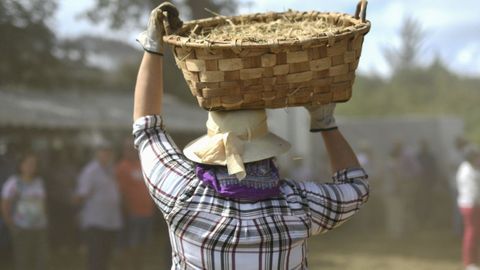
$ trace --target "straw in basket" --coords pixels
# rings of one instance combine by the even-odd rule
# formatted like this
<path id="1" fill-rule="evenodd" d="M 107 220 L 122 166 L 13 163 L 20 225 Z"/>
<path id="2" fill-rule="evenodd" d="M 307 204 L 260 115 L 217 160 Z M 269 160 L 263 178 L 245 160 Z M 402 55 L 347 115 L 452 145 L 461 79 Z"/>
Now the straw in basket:
<path id="1" fill-rule="evenodd" d="M 331 12 L 304 12 L 290 11 L 279 13 L 263 13 L 229 17 L 221 16 L 188 22 L 172 35 L 165 36 L 163 41 L 172 46 L 177 65 L 182 71 L 192 93 L 197 99 L 200 106 L 207 110 L 226 110 L 272 108 L 314 105 L 348 101 L 352 95 L 352 88 L 361 53 L 364 36 L 370 31 L 370 22 L 366 20 L 367 1 L 363 0 L 358 3 L 355 15 Z M 270 24 L 282 20 L 306 25 L 310 22 L 322 22 L 336 29 L 309 35 L 297 36 L 283 33 L 277 37 L 263 40 L 246 37 L 212 40 L 207 37 L 217 28 L 229 26 L 233 27 L 259 23 Z M 198 38 L 203 33 L 207 38 Z"/>

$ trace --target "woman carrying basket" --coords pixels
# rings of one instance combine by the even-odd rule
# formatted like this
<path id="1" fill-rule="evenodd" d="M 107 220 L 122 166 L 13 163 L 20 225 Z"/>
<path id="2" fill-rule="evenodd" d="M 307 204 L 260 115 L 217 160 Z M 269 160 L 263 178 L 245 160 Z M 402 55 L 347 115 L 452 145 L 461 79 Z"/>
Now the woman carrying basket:
<path id="1" fill-rule="evenodd" d="M 143 32 L 138 39 L 145 51 L 138 75 L 135 94 L 133 134 L 141 160 L 145 182 L 152 197 L 167 221 L 172 249 L 172 269 L 307 269 L 307 238 L 334 229 L 353 216 L 368 199 L 369 189 L 366 174 L 359 164 L 354 153 L 338 129 L 333 116 L 334 104 L 308 108 L 311 118 L 311 132 L 318 132 L 322 137 L 330 158 L 334 183 L 322 184 L 281 179 L 273 159 L 289 149 L 289 143 L 268 131 L 266 110 L 254 110 L 209 112 L 206 135 L 190 143 L 183 152 L 178 149 L 166 131 L 162 119 L 163 76 L 162 78 L 164 20 L 174 27 L 181 25 L 176 8 L 167 2 L 152 11 L 147 31 Z"/>

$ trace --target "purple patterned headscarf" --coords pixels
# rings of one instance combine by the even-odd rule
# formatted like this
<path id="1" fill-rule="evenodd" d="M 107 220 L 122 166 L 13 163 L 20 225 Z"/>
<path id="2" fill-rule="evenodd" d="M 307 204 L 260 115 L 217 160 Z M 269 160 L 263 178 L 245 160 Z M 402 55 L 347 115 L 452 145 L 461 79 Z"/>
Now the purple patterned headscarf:
<path id="1" fill-rule="evenodd" d="M 196 174 L 199 179 L 206 184 L 217 191 L 220 195 L 236 199 L 241 199 L 253 201 L 256 201 L 278 196 L 280 194 L 279 185 L 279 175 L 278 170 L 273 161 L 273 158 L 245 164 L 245 168 L 247 174 L 246 178 L 240 181 L 233 175 L 228 175 L 227 167 L 214 165 L 196 164 Z"/>

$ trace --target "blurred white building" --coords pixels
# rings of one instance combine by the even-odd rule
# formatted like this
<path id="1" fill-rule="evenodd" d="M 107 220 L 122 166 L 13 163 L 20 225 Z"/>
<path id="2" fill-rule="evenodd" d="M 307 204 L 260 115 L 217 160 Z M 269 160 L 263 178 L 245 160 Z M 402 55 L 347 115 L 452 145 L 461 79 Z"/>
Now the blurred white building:
<path id="1" fill-rule="evenodd" d="M 50 145 L 56 146 L 58 142 L 66 138 L 87 147 L 90 139 L 98 135 L 107 133 L 108 137 L 117 136 L 117 141 L 131 133 L 133 102 L 133 94 L 107 93 L 69 93 L 25 91 L 0 91 L 0 138 L 1 144 L 31 138 L 34 148 L 41 148 Z M 395 142 L 402 142 L 407 148 L 415 150 L 423 140 L 428 142 L 429 147 L 439 163 L 439 167 L 447 173 L 452 169 L 451 165 L 457 157 L 454 142 L 457 137 L 463 135 L 464 123 L 460 118 L 444 116 L 427 117 L 413 116 L 401 116 L 397 117 L 351 118 L 337 117 L 338 125 L 356 151 L 368 147 L 376 161 L 374 170 L 380 170 Z M 310 134 L 309 129 L 309 116 L 304 108 L 290 108 L 286 109 L 269 110 L 269 126 L 272 131 L 292 143 L 292 150 L 278 158 L 285 176 L 294 177 L 300 180 L 328 180 L 331 173 L 328 159 L 320 134 Z M 206 111 L 193 104 L 186 104 L 169 95 L 165 95 L 164 100 L 163 113 L 166 127 L 181 148 L 191 140 L 205 133 Z"/>
<path id="2" fill-rule="evenodd" d="M 417 149 L 422 140 L 426 140 L 443 173 L 449 174 L 452 169 L 451 164 L 457 157 L 455 146 L 455 139 L 464 134 L 464 122 L 459 118 L 448 116 L 435 116 L 430 117 L 412 116 L 360 118 L 349 118 L 337 117 L 337 122 L 341 130 L 356 151 L 368 147 L 376 161 L 377 166 L 383 166 L 395 142 L 401 142 L 409 149 L 413 151 Z M 313 134 L 309 132 L 309 116 L 305 108 L 289 108 L 269 111 L 269 124 L 270 130 L 292 143 L 292 149 L 285 155 L 278 159 L 289 176 L 302 175 L 306 176 L 311 175 L 312 179 L 325 181 L 325 177 L 330 177 L 330 167 L 320 134 Z M 377 171 L 381 168 L 373 168 Z M 295 173 L 300 170 L 299 174 Z"/>

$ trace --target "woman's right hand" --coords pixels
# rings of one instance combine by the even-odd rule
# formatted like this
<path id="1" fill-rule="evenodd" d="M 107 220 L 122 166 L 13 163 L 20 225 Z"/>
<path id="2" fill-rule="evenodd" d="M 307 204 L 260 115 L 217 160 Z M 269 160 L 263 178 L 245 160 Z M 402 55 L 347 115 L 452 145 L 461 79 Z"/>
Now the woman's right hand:
<path id="1" fill-rule="evenodd" d="M 163 47 L 163 36 L 166 34 L 171 34 L 170 32 L 178 29 L 184 24 L 179 18 L 179 13 L 176 7 L 172 4 L 168 2 L 164 2 L 157 7 L 151 11 L 147 29 L 138 36 L 137 40 L 142 46 L 145 51 L 156 54 L 163 55 L 164 48 Z"/>

